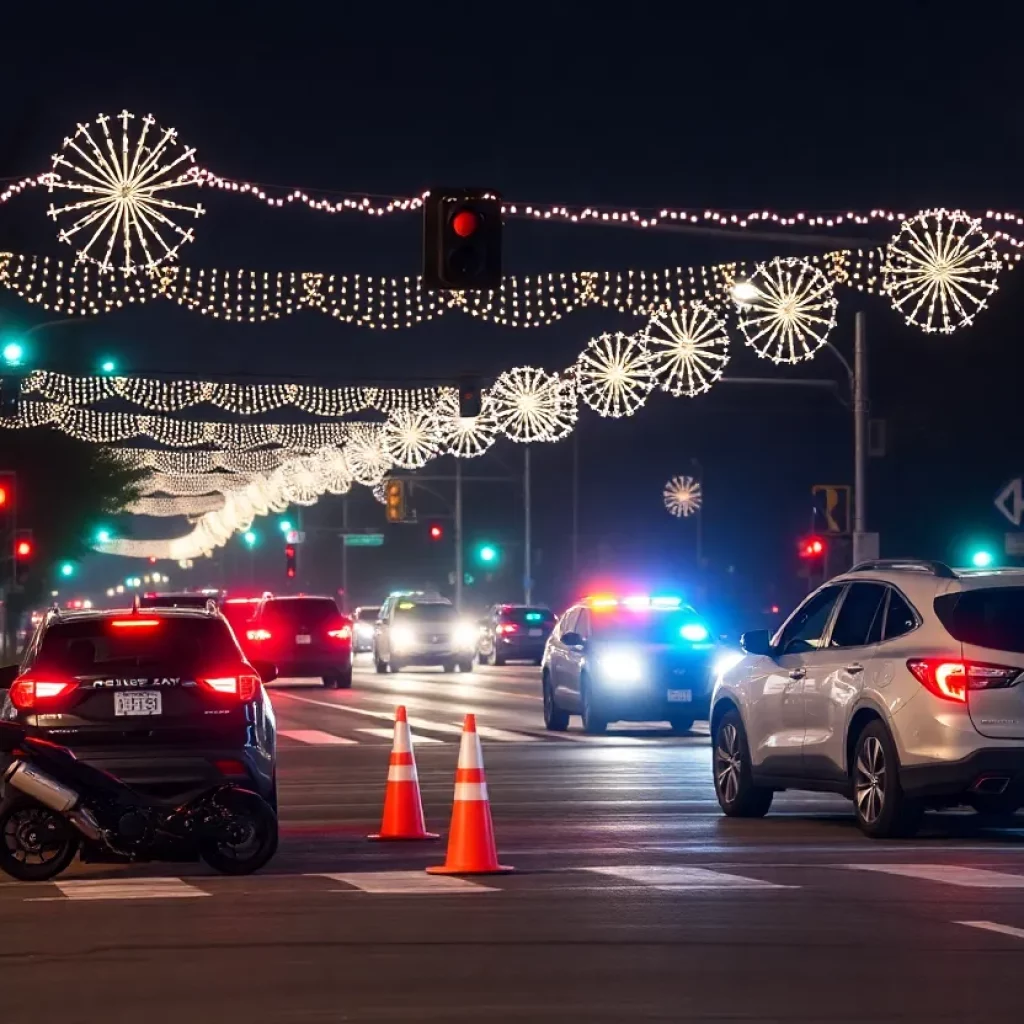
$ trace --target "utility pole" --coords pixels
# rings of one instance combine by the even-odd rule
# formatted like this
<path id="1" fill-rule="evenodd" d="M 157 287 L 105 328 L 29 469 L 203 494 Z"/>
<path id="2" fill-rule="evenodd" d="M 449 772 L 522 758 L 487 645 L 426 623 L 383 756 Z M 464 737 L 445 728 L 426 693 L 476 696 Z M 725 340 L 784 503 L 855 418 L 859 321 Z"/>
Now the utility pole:
<path id="1" fill-rule="evenodd" d="M 457 611 L 461 612 L 463 596 L 464 573 L 462 484 L 462 474 L 461 459 L 455 458 L 455 496 L 454 519 L 455 569 L 455 606 Z"/>
<path id="2" fill-rule="evenodd" d="M 343 612 L 347 611 L 349 604 L 348 579 L 348 552 L 347 537 L 349 522 L 349 495 L 342 495 L 342 527 L 343 531 L 342 542 L 342 597 L 341 608 Z"/>
<path id="3" fill-rule="evenodd" d="M 528 443 L 524 448 L 524 576 L 523 580 L 524 594 L 524 603 L 528 605 L 532 604 L 532 592 L 533 588 L 532 573 L 532 559 L 531 546 L 532 542 L 531 529 L 531 480 L 530 447 Z"/>
<path id="4" fill-rule="evenodd" d="M 866 550 L 866 471 L 868 414 L 869 407 L 867 373 L 867 346 L 865 330 L 865 314 L 859 310 L 855 315 L 855 336 L 853 378 L 854 450 L 854 492 L 853 559 L 854 565 L 869 557 L 876 557 L 879 552 Z"/>
<path id="5" fill-rule="evenodd" d="M 572 434 L 572 502 L 571 506 L 572 518 L 571 541 L 571 563 L 573 583 L 578 579 L 579 547 L 579 428 L 578 423 Z"/>

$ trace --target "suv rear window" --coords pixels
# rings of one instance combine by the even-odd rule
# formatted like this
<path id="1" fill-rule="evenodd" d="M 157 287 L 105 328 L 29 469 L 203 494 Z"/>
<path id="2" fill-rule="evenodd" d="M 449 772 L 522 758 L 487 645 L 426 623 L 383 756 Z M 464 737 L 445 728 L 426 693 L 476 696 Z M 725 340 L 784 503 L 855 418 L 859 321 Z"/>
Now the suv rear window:
<path id="1" fill-rule="evenodd" d="M 102 618 L 54 624 L 46 631 L 35 665 L 74 675 L 127 671 L 147 667 L 158 667 L 162 671 L 177 673 L 208 671 L 220 665 L 235 665 L 240 659 L 240 653 L 231 633 L 222 620 L 214 618 L 158 618 L 154 625 L 126 628 L 114 626 L 112 622 L 128 620 L 129 615 L 117 619 Z M 139 621 L 151 621 L 140 615 Z"/>
<path id="2" fill-rule="evenodd" d="M 1024 587 L 1004 587 L 973 590 L 937 597 L 934 604 L 939 619 L 954 638 L 962 643 L 1015 653 L 1024 653 Z"/>
<path id="3" fill-rule="evenodd" d="M 342 617 L 334 600 L 330 598 L 297 598 L 293 599 L 267 601 L 263 613 L 266 620 L 294 626 L 301 626 L 312 629 L 335 623 Z"/>
<path id="4" fill-rule="evenodd" d="M 502 609 L 499 614 L 500 621 L 508 623 L 514 623 L 524 627 L 537 627 L 544 626 L 551 627 L 555 622 L 554 614 L 549 609 L 537 608 L 514 608 L 510 609 Z"/>
<path id="5" fill-rule="evenodd" d="M 379 616 L 379 608 L 374 607 L 372 608 L 361 608 L 357 610 L 357 619 L 361 622 L 376 622 Z"/>
<path id="6" fill-rule="evenodd" d="M 140 607 L 147 608 L 190 608 L 202 610 L 206 608 L 207 604 L 211 599 L 216 600 L 215 595 L 195 594 L 147 594 L 140 598 Z"/>

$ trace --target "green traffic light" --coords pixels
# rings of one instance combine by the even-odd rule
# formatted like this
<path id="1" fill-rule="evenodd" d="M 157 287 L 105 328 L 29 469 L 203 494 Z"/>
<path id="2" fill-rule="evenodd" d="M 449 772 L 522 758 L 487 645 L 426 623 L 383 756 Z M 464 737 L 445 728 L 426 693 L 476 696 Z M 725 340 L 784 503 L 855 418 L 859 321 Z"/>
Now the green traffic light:
<path id="1" fill-rule="evenodd" d="M 115 361 L 111 359 L 104 359 L 100 365 L 100 369 L 103 374 L 112 374 L 116 372 L 117 367 Z"/>
<path id="2" fill-rule="evenodd" d="M 485 544 L 478 549 L 478 557 L 480 561 L 486 564 L 494 563 L 498 557 L 498 551 L 493 545 Z"/>
<path id="3" fill-rule="evenodd" d="M 113 537 L 111 530 L 107 528 L 99 528 L 96 533 L 96 540 L 98 543 L 105 544 L 109 543 Z"/>
<path id="4" fill-rule="evenodd" d="M 977 568 L 986 568 L 991 566 L 994 561 L 993 555 L 988 550 L 979 550 L 974 552 L 971 558 L 972 565 Z"/>
<path id="5" fill-rule="evenodd" d="M 75 567 L 73 563 L 65 560 L 60 566 L 60 574 L 66 578 L 73 576 L 75 572 Z"/>
<path id="6" fill-rule="evenodd" d="M 244 533 L 243 539 L 247 546 L 251 548 L 257 543 L 258 537 L 254 531 L 250 530 Z"/>
<path id="7" fill-rule="evenodd" d="M 10 366 L 18 366 L 22 364 L 25 354 L 24 346 L 17 342 L 11 341 L 4 345 L 2 352 L 2 356 L 5 362 Z"/>
<path id="8" fill-rule="evenodd" d="M 287 519 L 279 520 L 279 528 L 282 533 L 288 533 L 292 531 L 293 527 L 291 522 Z"/>

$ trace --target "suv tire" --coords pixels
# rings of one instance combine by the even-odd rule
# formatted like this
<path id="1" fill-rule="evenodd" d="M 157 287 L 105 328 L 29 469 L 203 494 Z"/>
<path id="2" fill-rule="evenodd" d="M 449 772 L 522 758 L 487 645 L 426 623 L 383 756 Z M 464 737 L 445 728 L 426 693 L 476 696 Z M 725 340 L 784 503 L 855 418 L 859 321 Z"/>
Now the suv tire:
<path id="1" fill-rule="evenodd" d="M 884 723 L 877 719 L 867 724 L 857 738 L 850 770 L 854 807 L 858 825 L 865 835 L 876 839 L 906 837 L 914 835 L 920 824 L 923 809 L 921 805 L 907 798 L 903 791 L 899 777 L 900 767 L 895 745 Z"/>
<path id="2" fill-rule="evenodd" d="M 545 728 L 549 731 L 558 732 L 565 732 L 568 728 L 570 717 L 569 713 L 558 706 L 555 701 L 548 674 L 545 672 L 542 685 L 543 691 L 543 712 Z"/>
<path id="3" fill-rule="evenodd" d="M 753 781 L 749 748 L 741 717 L 737 710 L 729 710 L 718 723 L 713 738 L 713 774 L 716 796 L 723 812 L 729 817 L 758 818 L 766 815 L 773 801 L 774 793 L 772 789 L 757 786 Z"/>
<path id="4" fill-rule="evenodd" d="M 581 680 L 582 725 L 585 732 L 592 735 L 604 733 L 608 725 L 608 720 L 600 715 L 592 693 L 589 679 L 584 676 Z"/>

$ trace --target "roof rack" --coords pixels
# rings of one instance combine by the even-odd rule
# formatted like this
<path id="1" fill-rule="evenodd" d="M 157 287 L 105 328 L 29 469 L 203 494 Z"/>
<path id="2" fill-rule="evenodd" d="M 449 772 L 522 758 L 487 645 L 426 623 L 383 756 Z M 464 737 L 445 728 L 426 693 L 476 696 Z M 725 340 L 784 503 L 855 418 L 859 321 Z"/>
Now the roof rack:
<path id="1" fill-rule="evenodd" d="M 219 608 L 216 599 L 211 597 L 206 601 L 205 608 L 206 613 L 210 615 L 215 615 L 219 614 Z"/>
<path id="2" fill-rule="evenodd" d="M 957 574 L 951 567 L 944 563 L 936 560 L 918 559 L 878 559 L 858 563 L 849 572 L 878 571 L 901 571 L 926 573 L 939 578 L 950 579 L 957 579 Z"/>

